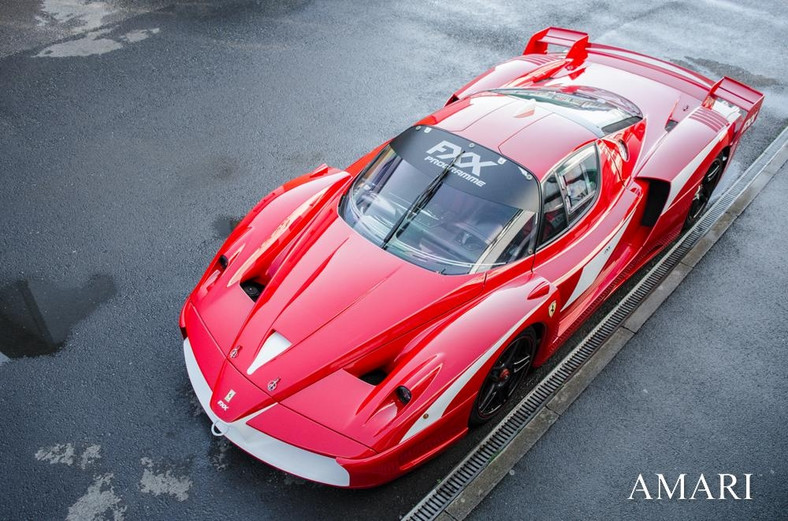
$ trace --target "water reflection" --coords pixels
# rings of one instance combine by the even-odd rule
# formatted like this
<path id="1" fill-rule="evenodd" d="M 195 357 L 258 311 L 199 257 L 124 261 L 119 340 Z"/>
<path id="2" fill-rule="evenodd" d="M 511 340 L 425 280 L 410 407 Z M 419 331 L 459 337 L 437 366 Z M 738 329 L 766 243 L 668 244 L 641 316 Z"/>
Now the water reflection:
<path id="1" fill-rule="evenodd" d="M 107 275 L 100 274 L 92 277 L 81 287 L 64 287 L 40 280 L 19 280 L 0 289 L 0 353 L 10 358 L 30 357 L 51 354 L 62 348 L 73 326 L 91 313 L 101 304 L 116 294 L 116 288 L 113 279 Z"/>

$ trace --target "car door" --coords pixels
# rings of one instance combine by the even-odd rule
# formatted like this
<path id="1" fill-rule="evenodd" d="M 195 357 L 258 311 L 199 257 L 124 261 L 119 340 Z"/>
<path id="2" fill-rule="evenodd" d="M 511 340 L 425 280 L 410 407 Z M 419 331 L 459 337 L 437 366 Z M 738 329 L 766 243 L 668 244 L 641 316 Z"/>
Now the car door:
<path id="1" fill-rule="evenodd" d="M 581 320 L 594 301 L 615 278 L 616 273 L 633 257 L 628 244 L 630 225 L 638 198 L 637 194 L 625 189 L 625 183 L 622 179 L 620 165 L 621 157 L 612 157 L 611 148 L 599 141 L 580 148 L 558 163 L 542 181 L 542 220 L 534 263 L 534 271 L 557 286 L 560 297 L 550 309 L 559 314 L 559 330 L 550 335 L 553 343 L 560 343 Z"/>

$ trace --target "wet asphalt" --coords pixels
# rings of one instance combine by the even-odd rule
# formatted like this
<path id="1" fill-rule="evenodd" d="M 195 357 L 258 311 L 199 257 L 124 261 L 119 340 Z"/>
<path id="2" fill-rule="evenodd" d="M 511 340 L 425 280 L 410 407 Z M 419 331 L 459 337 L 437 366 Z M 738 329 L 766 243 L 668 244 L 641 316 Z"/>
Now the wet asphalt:
<path id="1" fill-rule="evenodd" d="M 734 178 L 772 140 L 788 120 L 784 51 L 786 5 L 713 1 L 702 4 L 663 2 L 623 6 L 613 2 L 344 2 L 107 2 L 99 15 L 48 0 L 38 5 L 15 0 L 0 7 L 0 417 L 0 519 L 193 519 L 214 518 L 396 519 L 405 514 L 486 432 L 480 429 L 419 470 L 387 486 L 367 491 L 343 491 L 312 484 L 276 471 L 211 436 L 186 378 L 177 323 L 179 307 L 235 221 L 272 188 L 324 162 L 340 168 L 443 104 L 448 96 L 477 73 L 521 51 L 532 32 L 552 24 L 587 30 L 595 41 L 628 47 L 693 67 L 714 77 L 728 73 L 768 93 L 762 116 L 742 145 L 727 175 Z M 760 28 L 758 38 L 744 37 L 741 26 Z M 547 371 L 543 369 L 530 378 L 530 385 Z"/>

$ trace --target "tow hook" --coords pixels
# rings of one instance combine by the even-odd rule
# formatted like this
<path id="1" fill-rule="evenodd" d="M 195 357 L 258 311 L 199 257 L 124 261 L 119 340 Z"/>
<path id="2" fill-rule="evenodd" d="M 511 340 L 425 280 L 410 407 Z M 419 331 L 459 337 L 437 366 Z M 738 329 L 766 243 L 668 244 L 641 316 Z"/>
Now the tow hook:
<path id="1" fill-rule="evenodd" d="M 227 433 L 229 429 L 229 425 L 221 421 L 217 420 L 212 424 L 211 428 L 211 432 L 214 436 L 219 437 L 223 437 Z"/>

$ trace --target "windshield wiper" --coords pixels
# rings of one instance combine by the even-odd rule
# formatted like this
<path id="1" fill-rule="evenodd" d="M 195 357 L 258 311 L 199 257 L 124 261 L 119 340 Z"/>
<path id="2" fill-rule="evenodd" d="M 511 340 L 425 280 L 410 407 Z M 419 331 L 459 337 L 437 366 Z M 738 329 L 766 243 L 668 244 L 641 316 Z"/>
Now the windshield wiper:
<path id="1" fill-rule="evenodd" d="M 406 229 L 408 225 L 418 213 L 431 199 L 437 191 L 443 181 L 448 175 L 456 162 L 463 154 L 465 150 L 461 150 L 442 171 L 429 184 L 425 189 L 414 201 L 393 226 L 382 242 L 381 248 L 385 249 L 392 238 L 397 237 Z"/>

